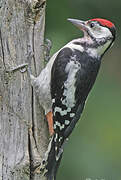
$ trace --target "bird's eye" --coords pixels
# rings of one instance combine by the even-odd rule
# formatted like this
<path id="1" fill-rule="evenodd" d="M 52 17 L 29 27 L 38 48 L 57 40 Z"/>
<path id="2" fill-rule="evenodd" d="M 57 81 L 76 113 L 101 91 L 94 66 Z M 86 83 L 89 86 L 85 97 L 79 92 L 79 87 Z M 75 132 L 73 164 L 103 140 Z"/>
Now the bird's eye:
<path id="1" fill-rule="evenodd" d="M 92 28 L 95 26 L 95 23 L 91 22 L 90 25 L 91 29 Z"/>

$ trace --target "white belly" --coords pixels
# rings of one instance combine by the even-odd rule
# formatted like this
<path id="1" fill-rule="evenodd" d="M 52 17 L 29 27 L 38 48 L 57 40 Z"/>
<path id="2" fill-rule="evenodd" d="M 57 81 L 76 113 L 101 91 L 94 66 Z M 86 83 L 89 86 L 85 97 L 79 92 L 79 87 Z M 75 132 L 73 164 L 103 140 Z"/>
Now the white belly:
<path id="1" fill-rule="evenodd" d="M 44 108 L 45 112 L 46 115 L 50 110 L 51 112 L 52 106 L 52 102 L 50 90 L 51 73 L 52 66 L 55 58 L 57 56 L 58 52 L 55 54 L 54 54 L 44 69 L 43 69 L 38 77 L 34 77 L 33 75 L 30 76 L 31 80 L 31 83 L 34 88 L 35 91 L 38 98 L 39 98 L 39 102 L 42 107 Z"/>

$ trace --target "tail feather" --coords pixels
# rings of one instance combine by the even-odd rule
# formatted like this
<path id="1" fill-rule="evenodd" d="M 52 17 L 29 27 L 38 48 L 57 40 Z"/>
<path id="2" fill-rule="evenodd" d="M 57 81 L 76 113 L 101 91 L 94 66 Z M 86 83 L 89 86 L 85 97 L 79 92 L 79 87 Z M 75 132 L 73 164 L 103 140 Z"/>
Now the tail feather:
<path id="1" fill-rule="evenodd" d="M 63 135 L 63 136 L 60 134 L 54 133 L 54 134 L 49 144 L 47 152 L 45 156 L 45 160 L 46 164 L 45 166 L 46 172 L 47 180 L 56 180 L 56 176 L 57 172 L 58 169 L 62 158 L 63 150 L 64 146 L 68 139 L 68 138 L 75 126 L 80 117 L 81 112 L 82 113 L 84 106 L 85 102 L 81 103 L 83 104 L 80 104 L 77 110 L 76 114 L 70 124 L 66 129 Z"/>
<path id="2" fill-rule="evenodd" d="M 46 171 L 47 180 L 56 180 L 56 177 L 57 171 L 59 167 L 62 157 L 62 153 L 63 154 L 62 152 L 57 160 L 56 158 L 55 145 L 54 139 L 53 137 L 51 144 L 51 148 L 49 152 L 48 153 L 47 162 L 46 160 L 47 164 L 46 167 L 47 173 Z"/>

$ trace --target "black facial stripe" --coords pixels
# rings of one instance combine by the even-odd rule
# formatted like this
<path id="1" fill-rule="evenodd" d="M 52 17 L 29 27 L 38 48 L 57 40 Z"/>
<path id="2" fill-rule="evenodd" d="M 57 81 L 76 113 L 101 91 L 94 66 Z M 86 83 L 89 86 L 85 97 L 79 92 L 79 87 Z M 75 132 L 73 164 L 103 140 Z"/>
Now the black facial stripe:
<path id="1" fill-rule="evenodd" d="M 95 40 L 97 39 L 93 37 L 94 44 L 93 42 L 93 44 L 89 44 L 86 42 L 80 42 L 76 41 L 78 42 L 73 42 L 73 44 L 80 45 L 84 47 L 85 48 L 97 48 L 99 46 L 105 45 L 104 44 L 108 41 L 113 39 L 111 37 L 109 38 L 104 39 L 106 38 L 101 38 L 97 40 L 99 41 Z M 112 41 L 112 42 L 113 42 L 114 41 Z M 111 42 L 111 44 L 112 44 L 112 43 Z"/>

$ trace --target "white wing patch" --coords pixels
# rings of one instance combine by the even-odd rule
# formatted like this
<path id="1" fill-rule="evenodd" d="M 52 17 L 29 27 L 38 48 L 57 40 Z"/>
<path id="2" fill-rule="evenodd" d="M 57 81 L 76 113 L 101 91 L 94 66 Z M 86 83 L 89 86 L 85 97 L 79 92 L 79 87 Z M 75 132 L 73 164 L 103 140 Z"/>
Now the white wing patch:
<path id="1" fill-rule="evenodd" d="M 76 79 L 76 74 L 80 68 L 81 64 L 76 61 L 76 57 L 77 56 L 73 56 L 72 59 L 74 59 L 71 61 L 66 65 L 65 72 L 69 73 L 68 74 L 68 76 L 66 82 L 64 84 L 64 89 L 63 96 L 65 96 L 65 99 L 61 102 L 68 107 L 72 107 L 70 108 L 74 107 L 75 103 L 75 93 L 76 89 L 75 85 Z M 75 61 L 73 61 L 73 60 L 75 59 Z"/>

